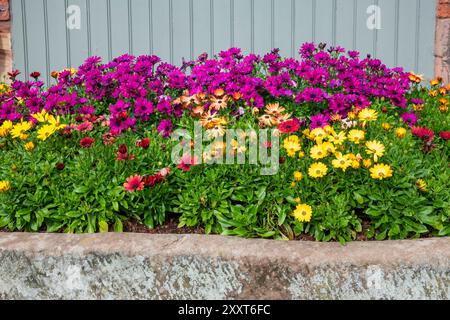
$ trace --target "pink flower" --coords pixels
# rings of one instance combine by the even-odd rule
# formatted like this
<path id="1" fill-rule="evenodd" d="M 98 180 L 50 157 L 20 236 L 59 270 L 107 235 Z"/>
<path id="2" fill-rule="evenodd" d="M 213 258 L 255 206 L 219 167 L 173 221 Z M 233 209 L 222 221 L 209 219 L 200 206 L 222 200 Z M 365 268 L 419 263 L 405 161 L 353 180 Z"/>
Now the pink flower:
<path id="1" fill-rule="evenodd" d="M 84 133 L 93 129 L 93 124 L 91 122 L 87 121 L 86 121 L 82 123 L 75 128 L 76 131 L 79 131 Z"/>
<path id="2" fill-rule="evenodd" d="M 411 126 L 411 133 L 415 136 L 426 141 L 430 141 L 433 140 L 434 134 L 434 132 L 430 129 L 425 127 Z"/>
<path id="3" fill-rule="evenodd" d="M 144 190 L 143 189 L 144 187 L 144 183 L 142 177 L 143 176 L 137 175 L 133 176 L 130 176 L 130 177 L 125 180 L 127 181 L 123 184 L 125 191 L 131 192 Z"/>
<path id="4" fill-rule="evenodd" d="M 189 153 L 185 153 L 180 160 L 178 167 L 178 168 L 183 170 L 184 171 L 189 171 L 191 167 L 197 164 L 198 164 L 197 159 L 197 157 L 192 157 Z"/>
<path id="5" fill-rule="evenodd" d="M 278 125 L 278 129 L 283 133 L 291 133 L 296 132 L 299 130 L 300 126 L 300 121 L 296 118 L 294 118 L 283 122 Z"/>
<path id="6" fill-rule="evenodd" d="M 450 140 L 450 131 L 444 131 L 439 134 L 439 135 L 442 139 L 446 140 Z"/>

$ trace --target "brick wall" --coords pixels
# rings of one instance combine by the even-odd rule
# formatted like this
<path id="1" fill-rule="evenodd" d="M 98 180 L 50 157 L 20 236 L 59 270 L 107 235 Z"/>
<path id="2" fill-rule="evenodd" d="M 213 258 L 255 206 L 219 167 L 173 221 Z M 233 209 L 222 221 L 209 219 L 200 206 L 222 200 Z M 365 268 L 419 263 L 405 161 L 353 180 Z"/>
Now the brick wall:
<path id="1" fill-rule="evenodd" d="M 437 0 L 436 34 L 435 47 L 435 75 L 443 78 L 445 83 L 450 83 L 450 0 Z"/>
<path id="2" fill-rule="evenodd" d="M 5 81 L 6 77 L 6 73 L 12 69 L 12 61 L 11 38 L 11 28 L 10 19 L 9 0 L 0 0 L 0 81 Z"/>

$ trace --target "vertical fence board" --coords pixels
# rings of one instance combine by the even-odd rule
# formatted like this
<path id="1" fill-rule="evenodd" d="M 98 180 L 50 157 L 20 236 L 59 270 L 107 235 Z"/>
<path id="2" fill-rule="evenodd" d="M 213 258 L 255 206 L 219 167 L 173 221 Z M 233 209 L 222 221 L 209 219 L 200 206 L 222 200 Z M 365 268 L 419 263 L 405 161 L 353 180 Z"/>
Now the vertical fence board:
<path id="1" fill-rule="evenodd" d="M 213 1 L 209 0 L 198 0 L 192 1 L 193 9 L 192 25 L 193 31 L 193 52 L 194 58 L 201 54 L 205 52 L 211 55 L 213 52 L 212 44 L 214 41 L 213 37 L 214 31 Z"/>
<path id="2" fill-rule="evenodd" d="M 130 0 L 131 7 L 132 23 L 132 34 L 133 54 L 136 55 L 150 54 L 150 0 Z"/>
<path id="3" fill-rule="evenodd" d="M 153 43 L 153 53 L 159 56 L 166 61 L 170 61 L 170 49 L 171 45 L 170 40 L 169 2 L 168 0 L 153 0 L 152 7 Z"/>
<path id="4" fill-rule="evenodd" d="M 173 9 L 173 55 L 174 59 L 173 63 L 179 65 L 181 64 L 182 58 L 188 61 L 191 57 L 191 46 L 190 42 L 191 38 L 190 17 L 190 0 L 172 0 L 173 2 L 172 11 Z"/>
<path id="5" fill-rule="evenodd" d="M 292 29 L 291 0 L 279 0 L 274 2 L 274 27 L 274 46 L 280 49 L 281 55 L 286 56 L 291 56 L 292 40 L 291 33 L 292 35 Z"/>
<path id="6" fill-rule="evenodd" d="M 257 0 L 257 4 L 254 8 L 255 12 L 254 15 L 254 46 L 255 52 L 263 54 L 271 50 L 272 49 L 270 36 L 272 28 L 271 23 L 271 0 Z"/>
<path id="7" fill-rule="evenodd" d="M 234 0 L 234 13 L 233 11 L 234 18 L 234 22 L 233 26 L 234 34 L 233 33 L 234 41 L 234 46 L 241 48 L 244 53 L 250 53 L 251 49 L 251 41 L 252 37 L 251 30 L 252 32 L 251 19 L 251 0 Z"/>

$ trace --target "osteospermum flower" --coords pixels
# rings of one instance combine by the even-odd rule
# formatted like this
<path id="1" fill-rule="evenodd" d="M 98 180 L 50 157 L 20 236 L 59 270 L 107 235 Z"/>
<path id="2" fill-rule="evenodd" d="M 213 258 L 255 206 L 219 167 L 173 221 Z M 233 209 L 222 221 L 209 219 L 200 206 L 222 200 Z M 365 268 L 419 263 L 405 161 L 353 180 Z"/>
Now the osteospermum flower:
<path id="1" fill-rule="evenodd" d="M 294 180 L 298 182 L 302 180 L 303 178 L 303 174 L 301 172 L 297 171 L 295 171 L 293 175 L 294 176 Z"/>
<path id="2" fill-rule="evenodd" d="M 32 114 L 31 113 L 31 117 L 32 117 L 38 121 L 38 122 L 43 123 L 47 122 L 48 121 L 49 113 L 44 109 L 42 109 L 42 111 L 38 113 Z"/>
<path id="3" fill-rule="evenodd" d="M 348 167 L 352 166 L 352 161 L 349 156 L 350 155 L 343 155 L 343 154 L 339 152 L 335 154 L 336 158 L 337 159 L 332 160 L 332 166 L 335 168 L 339 168 L 343 171 L 345 172 Z"/>
<path id="4" fill-rule="evenodd" d="M 375 164 L 370 170 L 371 176 L 373 179 L 382 180 L 387 178 L 392 177 L 393 172 L 392 168 L 388 165 L 384 164 Z"/>
<path id="5" fill-rule="evenodd" d="M 301 150 L 300 141 L 298 137 L 293 135 L 291 136 L 290 136 L 283 141 L 283 146 L 284 148 L 287 152 L 288 156 L 293 157 L 295 156 L 296 152 Z"/>
<path id="6" fill-rule="evenodd" d="M 125 183 L 123 184 L 125 191 L 132 192 L 139 191 L 143 190 L 144 186 L 144 183 L 141 175 L 135 175 L 128 178 L 127 178 Z"/>
<path id="7" fill-rule="evenodd" d="M 0 181 L 0 193 L 2 193 L 10 190 L 11 189 L 9 181 Z"/>
<path id="8" fill-rule="evenodd" d="M 80 146 L 83 148 L 90 148 L 95 141 L 93 138 L 90 137 L 86 137 L 80 140 Z"/>
<path id="9" fill-rule="evenodd" d="M 30 141 L 31 142 L 27 142 L 24 146 L 25 150 L 30 152 L 30 151 L 34 150 L 35 146 L 35 144 L 34 143 Z"/>
<path id="10" fill-rule="evenodd" d="M 37 138 L 43 141 L 44 141 L 50 137 L 55 131 L 56 133 L 56 127 L 50 124 L 45 124 L 37 131 L 38 135 Z"/>
<path id="11" fill-rule="evenodd" d="M 412 126 L 411 129 L 411 134 L 425 141 L 429 141 L 433 140 L 434 134 L 433 130 L 430 129 L 425 127 Z"/>
<path id="12" fill-rule="evenodd" d="M 342 145 L 345 141 L 347 139 L 346 135 L 344 131 L 340 131 L 342 132 L 336 133 L 335 132 L 328 136 L 328 141 L 336 145 Z"/>
<path id="13" fill-rule="evenodd" d="M 10 132 L 11 136 L 14 138 L 20 138 L 21 140 L 25 140 L 28 138 L 28 134 L 26 134 L 27 131 L 31 129 L 33 125 L 32 122 L 26 121 L 22 121 L 14 125 Z"/>
<path id="14" fill-rule="evenodd" d="M 223 126 L 219 125 L 217 125 L 208 130 L 206 130 L 206 133 L 209 139 L 211 139 L 223 136 L 224 135 L 226 131 Z"/>
<path id="15" fill-rule="evenodd" d="M 405 128 L 401 127 L 395 130 L 395 136 L 396 134 L 397 138 L 402 139 L 405 137 L 407 132 Z"/>
<path id="16" fill-rule="evenodd" d="M 353 129 L 349 131 L 348 136 L 348 140 L 355 143 L 355 144 L 359 144 L 365 137 L 365 132 L 361 130 L 355 129 Z"/>
<path id="17" fill-rule="evenodd" d="M 269 114 L 265 114 L 259 117 L 258 118 L 259 122 L 261 126 L 269 127 L 275 125 L 277 125 L 279 122 L 277 118 L 277 117 L 274 116 Z"/>
<path id="18" fill-rule="evenodd" d="M 209 129 L 219 124 L 220 120 L 216 115 L 217 114 L 213 114 L 211 110 L 210 110 L 203 115 L 200 120 L 200 123 L 204 128 Z"/>
<path id="19" fill-rule="evenodd" d="M 0 137 L 6 137 L 10 132 L 13 127 L 13 123 L 9 120 L 7 120 L 3 122 L 3 123 L 0 127 Z"/>
<path id="20" fill-rule="evenodd" d="M 265 113 L 270 114 L 268 115 L 273 115 L 277 116 L 281 114 L 285 111 L 285 108 L 279 105 L 279 103 L 272 103 L 267 105 L 266 105 L 265 109 Z"/>
<path id="21" fill-rule="evenodd" d="M 312 217 L 312 207 L 306 204 L 298 204 L 296 208 L 293 212 L 293 216 L 299 221 L 302 222 L 310 222 Z"/>
<path id="22" fill-rule="evenodd" d="M 363 124 L 365 124 L 370 121 L 376 121 L 377 119 L 378 114 L 375 110 L 367 108 L 362 110 L 361 110 L 358 115 L 359 120 L 362 121 Z"/>
<path id="23" fill-rule="evenodd" d="M 310 132 L 310 136 L 317 142 L 315 143 L 320 143 L 328 136 L 323 128 L 315 128 Z"/>
<path id="24" fill-rule="evenodd" d="M 316 162 L 311 165 L 308 170 L 308 175 L 313 178 L 320 178 L 326 175 L 328 170 L 327 166 L 324 163 L 320 162 Z"/>
<path id="25" fill-rule="evenodd" d="M 365 147 L 366 145 L 366 153 L 371 154 L 373 154 L 374 160 L 376 162 L 378 161 L 378 157 L 382 157 L 384 153 L 385 149 L 384 145 L 379 142 L 380 141 L 373 140 L 371 141 L 366 142 Z"/>
<path id="26" fill-rule="evenodd" d="M 299 130 L 300 126 L 300 122 L 297 118 L 293 118 L 289 120 L 283 122 L 278 125 L 278 129 L 279 129 L 281 133 L 291 133 L 296 132 Z"/>
<path id="27" fill-rule="evenodd" d="M 439 136 L 443 139 L 446 140 L 450 140 L 450 131 L 442 131 L 444 132 L 440 132 Z"/>
<path id="28" fill-rule="evenodd" d="M 328 153 L 325 149 L 322 144 L 321 144 L 313 146 L 310 150 L 310 155 L 312 159 L 316 160 L 324 158 L 328 155 Z"/>

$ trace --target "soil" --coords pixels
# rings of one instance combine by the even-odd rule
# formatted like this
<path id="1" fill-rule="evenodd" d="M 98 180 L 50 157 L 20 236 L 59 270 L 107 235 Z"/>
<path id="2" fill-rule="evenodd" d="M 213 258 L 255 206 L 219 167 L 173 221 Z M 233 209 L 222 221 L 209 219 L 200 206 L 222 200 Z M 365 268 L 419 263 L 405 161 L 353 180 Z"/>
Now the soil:
<path id="1" fill-rule="evenodd" d="M 123 231 L 126 232 L 138 233 L 161 234 L 205 234 L 204 228 L 198 227 L 184 227 L 178 228 L 178 220 L 174 218 L 170 218 L 166 224 L 158 226 L 153 229 L 147 227 L 136 220 L 128 220 L 123 222 Z"/>

